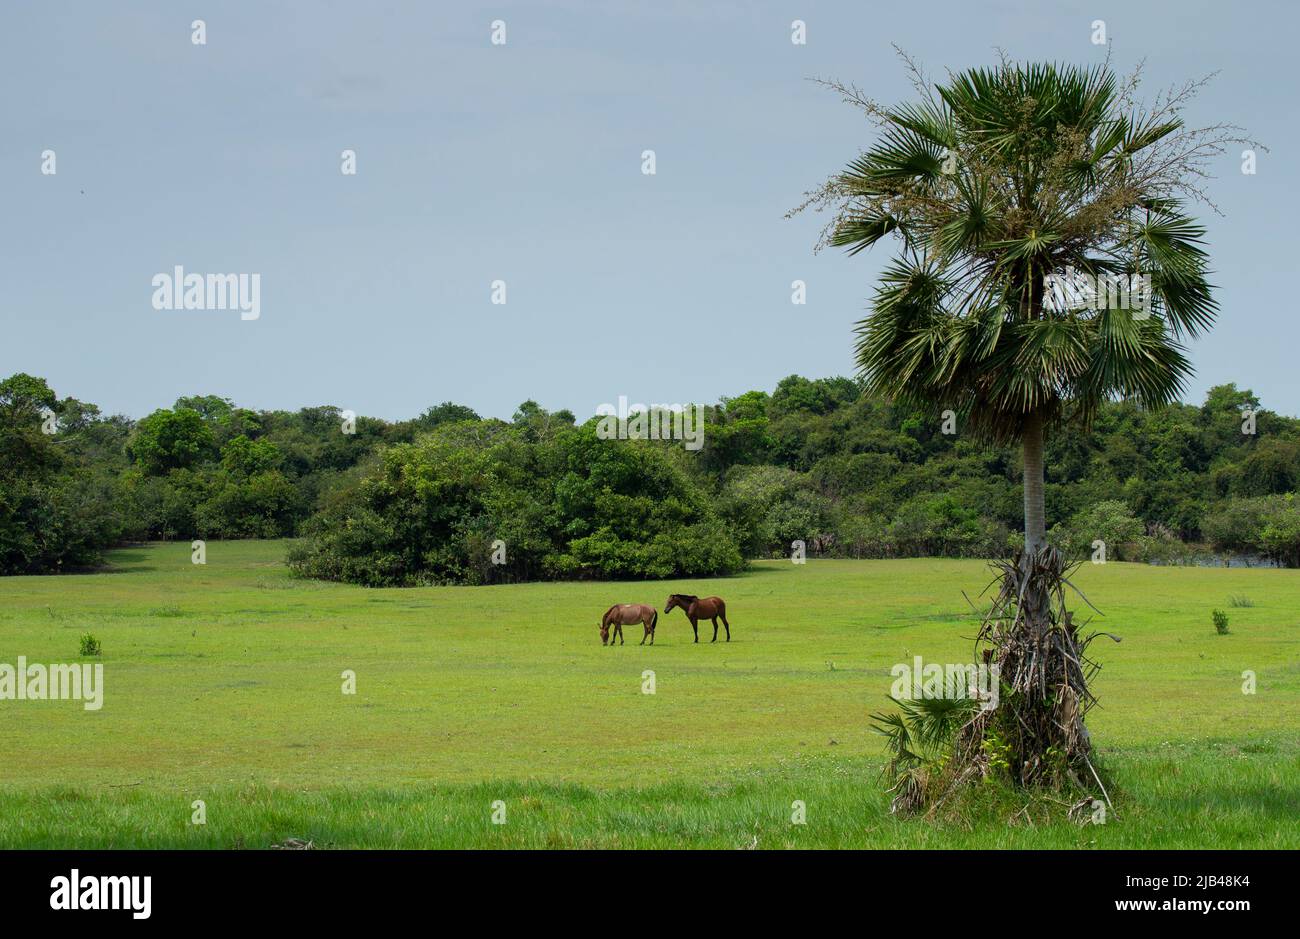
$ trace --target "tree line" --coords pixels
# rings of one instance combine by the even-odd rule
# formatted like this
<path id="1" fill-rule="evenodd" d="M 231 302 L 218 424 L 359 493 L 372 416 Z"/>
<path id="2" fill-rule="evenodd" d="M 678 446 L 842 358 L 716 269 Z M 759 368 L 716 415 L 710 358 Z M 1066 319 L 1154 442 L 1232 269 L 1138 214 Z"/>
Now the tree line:
<path id="1" fill-rule="evenodd" d="M 448 401 L 404 422 L 350 416 L 330 405 L 291 411 L 252 411 L 216 395 L 187 396 L 138 420 L 102 414 L 96 405 L 58 396 L 43 379 L 19 373 L 0 382 L 0 574 L 42 573 L 94 568 L 110 546 L 138 541 L 292 537 L 289 564 L 303 575 L 367 584 L 484 583 L 547 579 L 707 576 L 738 571 L 748 559 L 792 555 L 869 558 L 925 556 L 999 557 L 1018 546 L 1022 516 L 1021 457 L 1016 448 L 982 446 L 943 418 L 868 395 L 855 379 L 787 377 L 771 393 L 753 390 L 705 408 L 704 447 L 694 452 L 673 441 L 601 439 L 596 422 L 526 401 L 507 422 Z M 1244 554 L 1300 567 L 1300 421 L 1263 409 L 1252 392 L 1225 384 L 1209 390 L 1204 403 L 1148 411 L 1124 401 L 1103 404 L 1089 433 L 1055 435 L 1046 451 L 1046 502 L 1051 540 L 1076 558 L 1090 557 L 1103 542 L 1109 559 L 1178 562 L 1207 552 Z"/>

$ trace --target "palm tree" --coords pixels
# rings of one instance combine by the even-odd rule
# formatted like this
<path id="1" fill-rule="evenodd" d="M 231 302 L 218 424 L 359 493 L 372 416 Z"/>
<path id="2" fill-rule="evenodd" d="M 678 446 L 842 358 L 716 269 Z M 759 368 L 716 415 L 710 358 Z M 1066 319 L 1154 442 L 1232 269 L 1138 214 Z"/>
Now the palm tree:
<path id="1" fill-rule="evenodd" d="M 882 273 L 869 314 L 857 327 L 857 358 L 867 390 L 922 409 L 953 409 L 967 429 L 984 441 L 1023 447 L 1026 556 L 1045 547 L 1044 435 L 1067 424 L 1086 429 L 1103 399 L 1124 397 L 1155 408 L 1177 398 L 1191 370 L 1180 341 L 1212 326 L 1216 312 L 1201 244 L 1205 230 L 1184 212 L 1184 196 L 1196 195 L 1199 167 L 1231 140 L 1228 125 L 1186 131 L 1178 114 L 1197 85 L 1189 85 L 1153 112 L 1138 113 L 1130 100 L 1135 80 L 1121 86 L 1109 69 L 1003 64 L 999 68 L 969 70 L 932 89 L 912 66 L 919 102 L 883 109 L 847 86 L 831 85 L 868 112 L 881 129 L 880 140 L 806 203 L 833 203 L 838 210 L 826 240 L 855 254 L 891 234 L 901 241 L 901 251 Z"/>
<path id="2" fill-rule="evenodd" d="M 933 714 L 921 707 L 874 718 L 896 754 L 887 771 L 899 812 L 943 802 L 959 785 L 1003 771 L 1021 785 L 1045 783 L 1105 793 L 1083 718 L 1095 700 L 1087 687 L 1096 666 L 1086 655 L 1093 636 L 1080 636 L 1065 603 L 1069 567 L 1046 542 L 1043 459 L 1046 433 L 1066 426 L 1086 430 L 1104 400 L 1121 397 L 1155 408 L 1177 398 L 1191 369 L 1181 342 L 1212 326 L 1217 310 L 1208 279 L 1203 229 L 1183 210 L 1187 197 L 1209 201 L 1199 186 L 1208 162 L 1240 139 L 1232 125 L 1186 129 L 1179 114 L 1202 83 L 1188 83 L 1145 112 L 1132 101 L 1138 75 L 1121 84 L 1105 65 L 1091 69 L 1004 61 L 998 67 L 951 75 L 946 84 L 931 85 L 908 60 L 919 101 L 891 108 L 878 105 L 850 86 L 827 83 L 868 114 L 881 131 L 877 142 L 801 205 L 836 210 L 822 241 L 857 253 L 892 235 L 902 248 L 881 274 L 869 313 L 857 326 L 857 358 L 866 390 L 922 410 L 952 410 L 975 436 L 991 443 L 1022 445 L 1024 468 L 1025 550 L 1018 561 L 999 562 L 1000 586 L 976 640 L 983 663 L 997 667 L 1005 697 L 1000 707 Z"/>

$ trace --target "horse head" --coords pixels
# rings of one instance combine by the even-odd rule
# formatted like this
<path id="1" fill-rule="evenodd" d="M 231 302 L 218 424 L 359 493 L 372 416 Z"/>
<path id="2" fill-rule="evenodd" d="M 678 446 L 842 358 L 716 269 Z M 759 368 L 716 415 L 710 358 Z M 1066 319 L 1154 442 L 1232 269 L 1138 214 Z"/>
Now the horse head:
<path id="1" fill-rule="evenodd" d="M 602 646 L 608 644 L 609 634 L 609 626 L 607 621 L 600 624 L 599 629 L 602 642 Z"/>
<path id="2" fill-rule="evenodd" d="M 695 602 L 698 598 L 692 595 L 673 594 L 669 596 L 664 612 L 666 614 L 676 607 L 680 607 L 687 611 L 691 603 Z"/>

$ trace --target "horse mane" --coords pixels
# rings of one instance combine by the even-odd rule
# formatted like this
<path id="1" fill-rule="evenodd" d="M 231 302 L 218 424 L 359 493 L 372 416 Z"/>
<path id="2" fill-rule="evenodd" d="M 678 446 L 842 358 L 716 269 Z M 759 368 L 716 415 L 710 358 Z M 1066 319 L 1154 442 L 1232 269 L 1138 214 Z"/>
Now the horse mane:
<path id="1" fill-rule="evenodd" d="M 680 600 L 693 603 L 699 600 L 699 597 L 694 595 L 678 594 L 672 594 L 672 596 Z"/>

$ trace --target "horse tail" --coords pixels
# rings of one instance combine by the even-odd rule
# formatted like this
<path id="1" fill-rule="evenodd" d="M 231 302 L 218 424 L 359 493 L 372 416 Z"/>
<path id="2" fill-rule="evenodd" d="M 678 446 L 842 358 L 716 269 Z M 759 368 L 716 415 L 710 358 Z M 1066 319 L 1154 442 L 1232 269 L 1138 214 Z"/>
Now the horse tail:
<path id="1" fill-rule="evenodd" d="M 650 624 L 650 628 L 652 633 L 654 632 L 657 626 L 657 619 L 659 614 L 657 608 L 652 610 L 652 620 Z"/>

